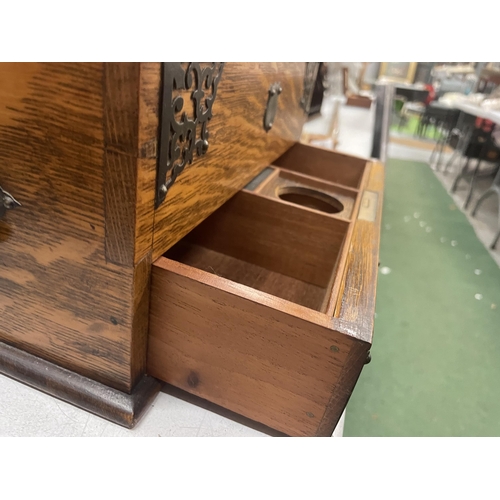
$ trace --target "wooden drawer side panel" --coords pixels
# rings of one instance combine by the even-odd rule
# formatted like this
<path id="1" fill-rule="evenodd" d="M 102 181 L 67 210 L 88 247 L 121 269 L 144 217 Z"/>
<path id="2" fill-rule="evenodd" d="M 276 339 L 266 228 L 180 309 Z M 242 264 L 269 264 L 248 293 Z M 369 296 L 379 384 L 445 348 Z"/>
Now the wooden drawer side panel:
<path id="1" fill-rule="evenodd" d="M 346 270 L 343 277 L 340 291 L 336 300 L 336 307 L 334 316 L 356 325 L 363 333 L 363 339 L 371 343 L 373 331 L 378 270 L 380 237 L 380 228 L 382 216 L 384 173 L 384 165 L 378 162 L 372 162 L 365 191 L 375 196 L 376 208 L 368 213 L 363 213 L 363 207 L 360 208 L 360 213 L 355 223 L 346 264 Z"/>

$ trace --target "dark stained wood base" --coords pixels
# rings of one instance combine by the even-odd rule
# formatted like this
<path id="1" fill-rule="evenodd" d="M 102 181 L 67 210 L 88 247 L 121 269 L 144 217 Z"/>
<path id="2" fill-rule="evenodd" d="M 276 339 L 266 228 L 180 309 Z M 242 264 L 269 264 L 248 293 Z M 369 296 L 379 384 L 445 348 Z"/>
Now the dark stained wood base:
<path id="1" fill-rule="evenodd" d="M 144 376 L 135 387 L 130 395 L 107 386 L 18 349 L 0 342 L 0 373 L 33 387 L 39 390 L 127 428 L 133 428 L 145 410 L 156 396 L 160 389 L 162 384 L 152 377 Z"/>

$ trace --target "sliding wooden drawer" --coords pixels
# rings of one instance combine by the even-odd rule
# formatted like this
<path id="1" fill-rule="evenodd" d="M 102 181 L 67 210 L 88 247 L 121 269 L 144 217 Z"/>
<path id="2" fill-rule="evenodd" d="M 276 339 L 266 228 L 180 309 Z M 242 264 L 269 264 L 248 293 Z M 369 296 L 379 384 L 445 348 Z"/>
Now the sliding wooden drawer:
<path id="1" fill-rule="evenodd" d="M 382 164 L 298 144 L 181 240 L 153 264 L 148 362 L 149 374 L 224 407 L 290 435 L 300 436 L 331 435 L 366 361 L 371 344 L 374 312 L 383 180 Z"/>

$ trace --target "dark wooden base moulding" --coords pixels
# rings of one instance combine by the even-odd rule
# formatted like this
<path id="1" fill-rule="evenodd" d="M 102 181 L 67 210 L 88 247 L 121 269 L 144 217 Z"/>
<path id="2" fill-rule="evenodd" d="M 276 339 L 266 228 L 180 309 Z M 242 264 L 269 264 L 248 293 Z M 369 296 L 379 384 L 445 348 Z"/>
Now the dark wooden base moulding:
<path id="1" fill-rule="evenodd" d="M 130 395 L 107 386 L 18 349 L 0 342 L 0 373 L 78 407 L 124 427 L 133 428 L 159 391 L 162 384 L 152 377 L 144 376 L 135 387 Z"/>

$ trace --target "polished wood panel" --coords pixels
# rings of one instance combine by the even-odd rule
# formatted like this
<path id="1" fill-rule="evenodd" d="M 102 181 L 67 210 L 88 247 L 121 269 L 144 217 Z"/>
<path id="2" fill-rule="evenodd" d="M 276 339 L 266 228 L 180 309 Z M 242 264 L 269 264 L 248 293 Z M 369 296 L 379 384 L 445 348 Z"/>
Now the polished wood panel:
<path id="1" fill-rule="evenodd" d="M 165 200 L 155 213 L 155 228 L 153 260 L 158 257 L 249 182 L 253 177 L 290 147 L 299 138 L 306 116 L 300 105 L 302 95 L 304 63 L 226 63 L 218 88 L 217 95 L 212 109 L 213 117 L 208 125 L 209 135 L 209 149 L 203 157 L 194 159 L 193 164 L 186 167 L 169 191 Z M 278 100 L 278 109 L 273 127 L 266 133 L 262 125 L 268 98 L 269 86 L 278 81 L 283 89 Z"/>
<path id="2" fill-rule="evenodd" d="M 339 329 L 354 336 L 363 342 L 353 343 L 337 386 L 327 407 L 323 421 L 318 428 L 317 435 L 324 436 L 330 435 L 332 421 L 336 421 L 339 409 L 345 408 L 369 354 L 369 348 L 373 341 L 373 334 L 377 279 L 379 259 L 380 229 L 382 214 L 382 201 L 384 182 L 384 165 L 376 161 L 368 163 L 362 184 L 367 192 L 376 194 L 377 204 L 372 212 L 373 220 L 363 220 L 360 212 L 351 229 L 349 250 L 346 256 L 346 262 L 338 291 L 334 288 L 328 313 L 329 315 L 335 306 L 334 317 L 339 323 Z"/>
<path id="3" fill-rule="evenodd" d="M 159 129 L 161 70 L 160 63 L 4 64 L 0 70 L 0 184 L 23 204 L 0 221 L 0 342 L 6 352 L 20 348 L 30 359 L 16 375 L 10 353 L 0 359 L 0 371 L 22 379 L 37 387 L 50 386 L 51 393 L 78 404 L 76 394 L 95 384 L 105 384 L 119 403 L 107 409 L 129 426 L 132 412 L 126 392 L 141 399 L 149 397 L 144 371 L 291 435 L 322 435 L 332 431 L 354 386 L 371 341 L 383 171 L 380 165 L 296 143 L 306 116 L 300 106 L 304 63 L 227 63 L 212 112 L 209 152 L 184 170 L 157 211 L 154 206 Z M 346 219 L 271 197 L 268 193 L 237 192 L 267 165 L 272 164 L 297 173 L 288 177 L 313 176 L 309 188 L 338 182 L 343 194 L 355 201 Z M 270 84 L 278 82 L 283 87 L 273 128 L 267 134 L 262 127 Z M 367 191 L 379 195 L 379 205 L 373 220 L 360 203 Z M 63 380 L 66 369 L 93 382 L 70 387 Z M 37 371 L 38 361 L 59 367 L 51 379 Z M 128 408 L 126 417 L 119 416 L 122 403 Z M 155 259 L 169 249 L 170 258 Z"/>
<path id="4" fill-rule="evenodd" d="M 156 189 L 157 153 L 160 90 L 160 83 L 161 63 L 141 63 L 140 67 L 139 88 L 139 132 L 137 148 L 138 154 L 137 168 L 136 205 L 135 234 L 135 260 L 136 264 L 145 257 L 151 258 L 152 254 L 154 218 L 154 205 Z"/>
<path id="5" fill-rule="evenodd" d="M 0 68 L 0 185 L 14 195 L 23 205 L 0 221 L 0 340 L 120 390 L 130 392 L 145 371 L 148 322 L 150 268 L 153 257 L 154 206 L 161 83 L 161 63 L 29 63 L 25 64 L 5 63 Z M 298 106 L 301 95 L 302 63 L 228 63 L 226 82 L 216 103 L 222 111 L 211 132 L 211 161 L 187 168 L 186 186 L 180 183 L 182 194 L 172 196 L 156 215 L 158 241 L 154 251 L 162 251 L 166 240 L 182 226 L 182 234 L 206 217 L 246 182 L 265 162 L 262 155 L 279 156 L 300 133 L 303 114 Z M 283 89 L 273 130 L 266 134 L 261 128 L 269 84 L 281 80 Z M 186 222 L 186 210 L 196 212 L 196 221 Z M 206 193 L 190 183 L 206 181 Z M 215 193 L 218 202 L 207 201 Z M 234 158 L 245 158 L 235 164 Z"/>
<path id="6" fill-rule="evenodd" d="M 279 158 L 272 163 L 275 165 L 290 170 L 295 171 L 348 187 L 359 188 L 367 160 L 329 150 L 297 143 L 289 149 Z"/>
<path id="7" fill-rule="evenodd" d="M 299 436 L 326 436 L 331 435 L 351 395 L 368 355 L 372 339 L 384 167 L 380 163 L 363 160 L 363 169 L 359 170 L 359 159 L 354 159 L 352 172 L 341 178 L 357 188 L 340 187 L 354 198 L 350 220 L 342 220 L 308 208 L 289 204 L 268 196 L 280 174 L 278 167 L 253 190 L 238 193 L 153 264 L 148 372 L 175 386 L 290 435 Z M 323 172 L 336 172 L 336 153 L 330 153 L 330 168 L 326 151 L 307 148 L 307 154 L 317 188 Z M 298 164 L 290 157 L 286 166 Z"/>
<path id="8" fill-rule="evenodd" d="M 322 287 L 327 285 L 338 255 L 341 251 L 348 225 L 346 221 L 329 217 L 315 211 L 243 191 L 236 195 L 187 236 L 188 241 L 297 279 Z"/>
<path id="9" fill-rule="evenodd" d="M 361 341 L 359 342 L 352 342 L 349 352 L 347 356 L 341 373 L 329 400 L 321 420 L 316 430 L 315 435 L 319 437 L 330 437 L 339 420 L 339 416 L 345 409 L 363 368 L 366 363 L 369 352 L 370 344 L 366 342 Z"/>
<path id="10" fill-rule="evenodd" d="M 156 157 L 157 153 L 157 144 L 159 129 L 159 120 L 161 93 L 161 63 L 156 62 L 140 63 L 139 88 L 139 132 L 138 143 L 139 157 L 144 158 L 149 158 Z"/>
<path id="11" fill-rule="evenodd" d="M 11 211 L 0 222 L 0 340 L 119 390 L 129 392 L 144 374 L 147 333 L 149 284 L 151 257 L 154 187 L 149 194 L 144 192 L 155 171 L 155 161 L 148 158 L 138 158 L 138 90 L 140 73 L 138 64 L 49 64 L 45 63 L 9 64 L 0 67 L 0 184 L 22 202 L 22 207 Z"/>
<path id="12" fill-rule="evenodd" d="M 106 149 L 104 159 L 104 197 L 105 219 L 105 253 L 107 261 L 122 266 L 133 266 L 134 260 L 135 214 L 136 210 L 135 201 L 136 167 L 137 160 L 132 156 L 111 151 Z"/>
<path id="13" fill-rule="evenodd" d="M 123 303 L 130 317 L 129 332 L 130 349 L 127 364 L 129 380 L 128 391 L 139 381 L 145 372 L 148 325 L 149 291 L 152 256 L 156 162 L 155 154 L 157 137 L 159 82 L 157 75 L 158 65 L 131 63 L 104 63 L 104 184 L 106 260 L 117 263 L 126 268 L 127 275 L 130 281 L 130 294 Z"/>
<path id="14" fill-rule="evenodd" d="M 382 216 L 382 200 L 384 181 L 384 166 L 379 162 L 371 162 L 369 174 L 365 190 L 377 194 L 377 203 L 373 221 L 358 219 L 355 224 L 344 274 L 341 288 L 336 299 L 336 305 L 335 316 L 345 321 L 358 325 L 362 333 L 363 338 L 368 342 L 372 342 L 379 257 L 380 228 Z"/>
<path id="15" fill-rule="evenodd" d="M 334 315 L 336 308 L 338 297 L 343 289 L 343 283 L 344 275 L 347 263 L 347 258 L 351 250 L 351 245 L 352 235 L 355 227 L 355 223 L 351 222 L 346 235 L 346 240 L 348 244 L 344 245 L 344 249 L 339 258 L 338 264 L 338 268 L 341 271 L 332 279 L 333 284 L 328 302 L 325 306 L 325 310 L 328 315 Z M 358 219 L 361 204 L 364 194 L 364 190 L 366 186 L 371 169 L 371 162 L 366 160 L 364 171 L 361 178 L 358 195 L 355 201 L 352 216 L 352 222 Z M 371 245 L 370 240 L 366 244 Z"/>
<path id="16" fill-rule="evenodd" d="M 305 202 L 297 199 L 296 203 L 302 206 L 308 206 L 307 201 L 312 201 L 310 208 L 315 208 L 323 213 L 328 213 L 340 218 L 348 220 L 352 217 L 354 205 L 358 192 L 359 191 L 304 175 L 282 169 L 278 169 L 278 174 L 267 178 L 265 182 L 254 191 L 269 197 L 283 199 L 282 195 L 290 192 L 297 188 L 301 189 L 312 190 L 313 194 L 310 199 L 304 198 Z M 314 196 L 319 196 L 320 203 L 314 203 Z"/>
<path id="17" fill-rule="evenodd" d="M 167 258 L 230 280 L 315 310 L 320 310 L 325 296 L 328 292 L 326 288 L 311 284 L 283 274 L 270 270 L 247 261 L 243 260 L 193 244 L 181 240 L 165 254 Z"/>
<path id="18" fill-rule="evenodd" d="M 139 129 L 138 102 L 138 91 L 140 72 L 140 65 L 136 63 L 104 63 L 103 68 L 104 104 L 104 123 L 105 145 L 107 149 L 135 156 L 137 152 Z"/>
<path id="19" fill-rule="evenodd" d="M 227 291 L 238 287 L 225 288 L 226 280 L 161 257 L 154 265 L 153 272 L 148 371 L 153 376 L 229 409 L 290 435 L 315 435 L 347 357 L 355 340 L 334 330 L 237 295 Z"/>
<path id="20" fill-rule="evenodd" d="M 129 266 L 136 264 L 151 252 L 154 215 L 154 201 L 156 170 L 156 146 L 158 131 L 159 65 L 132 63 L 105 63 L 103 68 L 104 72 L 104 159 L 106 234 L 106 254 L 108 261 Z"/>
<path id="21" fill-rule="evenodd" d="M 2 319 L 0 339 L 66 367 L 109 383 L 113 380 L 118 387 L 127 388 L 126 361 L 127 334 L 122 313 L 126 285 L 118 267 L 110 263 L 115 279 L 109 279 L 105 261 L 105 236 L 103 160 L 103 127 L 102 64 L 87 65 L 69 64 L 2 64 L 0 87 L 0 177 L 2 186 L 21 200 L 22 207 L 10 213 L 1 222 L 0 308 Z M 19 81 L 18 87 L 11 87 L 6 81 Z"/>
<path id="22" fill-rule="evenodd" d="M 127 394 L 99 383 L 89 378 L 82 376 L 21 350 L 0 342 L 0 373 L 13 378 L 44 392 L 125 427 L 133 428 L 143 413 L 148 407 L 161 388 L 161 383 L 152 377 L 144 376 L 135 387 L 131 394 Z"/>
<path id="23" fill-rule="evenodd" d="M 131 345 L 130 358 L 128 361 L 130 373 L 131 387 L 138 383 L 146 372 L 146 362 L 149 321 L 149 309 L 151 278 L 151 252 L 133 268 L 133 274 L 131 304 L 131 336 L 130 341 Z"/>

